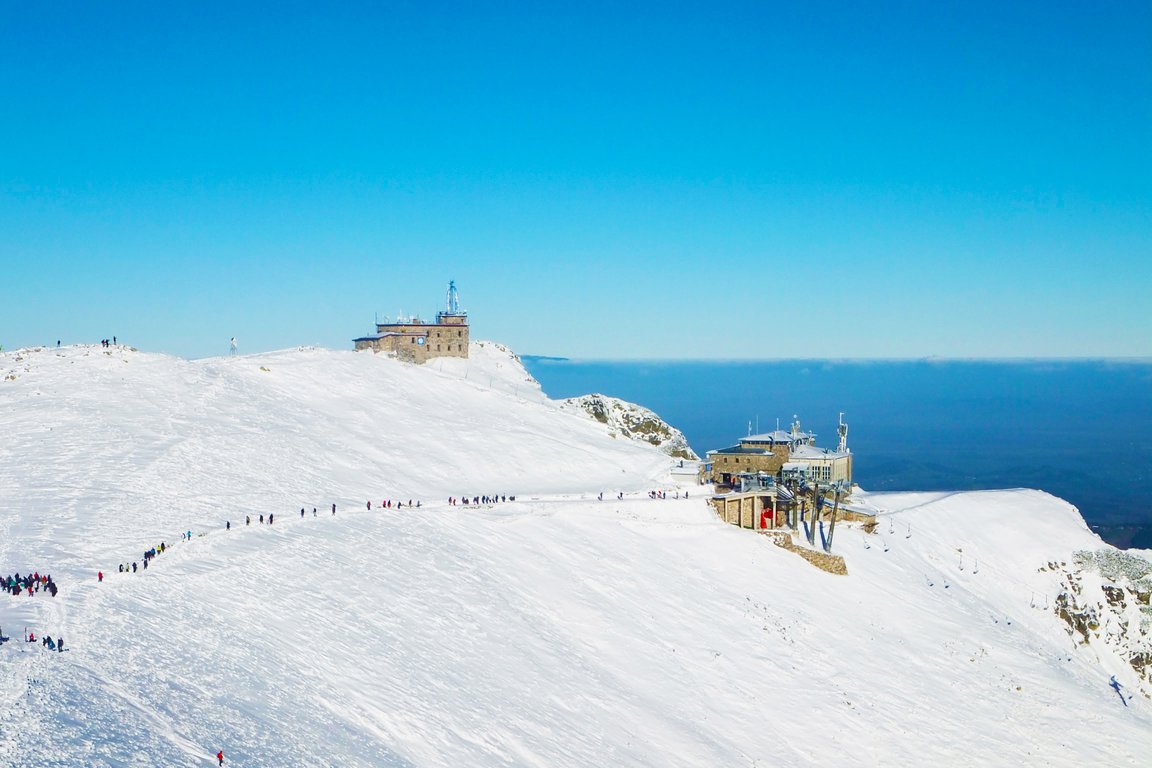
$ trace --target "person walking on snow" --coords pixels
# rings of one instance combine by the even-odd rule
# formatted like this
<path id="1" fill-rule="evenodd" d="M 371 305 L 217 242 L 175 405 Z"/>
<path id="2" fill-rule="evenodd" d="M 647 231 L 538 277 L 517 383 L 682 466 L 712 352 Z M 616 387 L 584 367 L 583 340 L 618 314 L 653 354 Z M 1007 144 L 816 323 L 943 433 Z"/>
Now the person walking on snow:
<path id="1" fill-rule="evenodd" d="M 98 571 L 98 583 L 103 581 L 103 575 L 102 571 Z"/>
<path id="2" fill-rule="evenodd" d="M 216 756 L 219 766 L 223 766 L 224 758 L 222 750 L 219 750 Z"/>

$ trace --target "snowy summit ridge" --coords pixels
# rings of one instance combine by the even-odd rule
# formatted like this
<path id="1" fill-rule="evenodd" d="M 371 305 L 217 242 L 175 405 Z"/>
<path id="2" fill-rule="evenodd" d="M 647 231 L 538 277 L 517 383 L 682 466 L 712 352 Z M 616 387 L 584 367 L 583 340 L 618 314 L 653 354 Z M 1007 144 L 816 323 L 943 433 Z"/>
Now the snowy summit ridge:
<path id="1" fill-rule="evenodd" d="M 50 573 L 60 592 L 0 596 L 0 766 L 214 765 L 218 749 L 232 766 L 697 766 L 1054 765 L 1143 765 L 1152 749 L 1152 711 L 1142 675 L 1126 658 L 1141 638 L 1103 636 L 1139 621 L 1144 574 L 1125 560 L 1131 590 L 1105 593 L 1111 560 L 1074 553 L 1107 550 L 1070 505 L 1038 491 L 863 494 L 855 502 L 878 513 L 876 532 L 838 525 L 834 550 L 847 561 L 849 576 L 827 574 L 761 536 L 720 522 L 700 486 L 674 486 L 673 460 L 652 445 L 609 437 L 602 424 L 546 398 L 502 349 L 473 346 L 471 359 L 408 365 L 380 355 L 312 349 L 192 361 L 116 347 L 80 346 L 0 352 L 0 575 Z M 1124 613 L 1084 622 L 1084 637 L 1056 612 L 1076 568 L 1076 611 L 1110 593 Z M 66 640 L 64 653 L 24 640 L 25 630 Z"/>

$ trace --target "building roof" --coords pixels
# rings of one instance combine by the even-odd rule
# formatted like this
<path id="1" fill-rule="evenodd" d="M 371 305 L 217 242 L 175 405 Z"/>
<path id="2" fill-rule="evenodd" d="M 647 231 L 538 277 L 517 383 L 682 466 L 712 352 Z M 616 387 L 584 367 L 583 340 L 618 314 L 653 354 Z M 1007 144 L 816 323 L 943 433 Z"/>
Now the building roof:
<path id="1" fill-rule="evenodd" d="M 791 453 L 790 459 L 821 459 L 828 460 L 846 457 L 850 454 L 847 452 L 841 452 L 829 449 L 823 449 L 813 446 L 804 445 L 796 447 Z"/>
<path id="2" fill-rule="evenodd" d="M 782 429 L 778 429 L 771 432 L 756 434 L 741 438 L 741 442 L 770 442 L 785 443 L 790 442 L 796 439 L 811 438 L 815 437 L 813 433 L 799 432 L 794 436 L 791 432 Z"/>
<path id="3" fill-rule="evenodd" d="M 762 448 L 740 444 L 726 448 L 707 451 L 705 455 L 720 454 L 735 454 L 758 455 L 767 455 L 772 452 Z"/>
<path id="4" fill-rule="evenodd" d="M 389 337 L 422 336 L 427 336 L 426 331 L 416 330 L 409 331 L 395 331 L 381 332 L 375 335 L 360 337 L 352 341 L 360 341 L 377 341 Z"/>
<path id="5" fill-rule="evenodd" d="M 430 324 L 420 322 L 412 323 L 405 322 L 407 323 L 383 323 L 377 324 L 378 331 L 381 332 L 385 329 L 403 329 L 407 328 L 418 329 L 422 329 L 432 327 L 432 325 Z"/>

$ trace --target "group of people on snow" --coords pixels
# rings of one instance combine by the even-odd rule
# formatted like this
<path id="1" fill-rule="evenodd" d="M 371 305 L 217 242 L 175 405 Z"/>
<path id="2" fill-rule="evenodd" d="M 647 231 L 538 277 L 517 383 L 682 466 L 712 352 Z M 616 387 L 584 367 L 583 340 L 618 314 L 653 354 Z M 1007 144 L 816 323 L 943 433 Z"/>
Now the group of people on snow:
<path id="1" fill-rule="evenodd" d="M 64 642 L 62 636 L 55 640 L 49 635 L 40 638 L 41 644 L 53 651 L 64 652 Z M 29 643 L 35 643 L 37 639 L 34 629 L 33 631 L 26 631 L 25 637 L 25 641 Z M 12 639 L 4 634 L 1 626 L 0 628 L 0 645 Z"/>
<path id="2" fill-rule="evenodd" d="M 58 637 L 55 641 L 49 634 L 40 638 L 42 646 L 47 647 L 50 651 L 61 652 L 65 651 L 63 637 Z M 28 643 L 35 643 L 37 638 L 34 630 L 26 631 L 25 640 Z M 0 646 L 12 639 L 4 634 L 1 626 L 0 628 Z"/>
<path id="3" fill-rule="evenodd" d="M 18 572 L 13 575 L 0 578 L 0 587 L 5 592 L 17 597 L 26 590 L 29 597 L 43 590 L 54 598 L 57 594 L 58 588 L 50 575 L 42 575 L 38 572 L 23 576 Z"/>
<path id="4" fill-rule="evenodd" d="M 379 503 L 379 509 L 402 508 L 406 505 L 401 499 L 394 503 L 391 499 L 385 499 Z M 418 508 L 422 505 L 420 500 L 414 501 L 410 498 L 407 503 L 408 508 L 414 507 Z M 366 506 L 370 512 L 372 508 L 372 501 L 368 500 Z M 335 505 L 333 505 L 333 510 L 332 514 L 335 515 Z"/>
<path id="5" fill-rule="evenodd" d="M 483 495 L 470 497 L 466 495 L 459 498 L 453 497 L 448 497 L 448 502 L 449 506 L 467 505 L 478 506 L 482 504 L 487 505 L 512 501 L 516 501 L 516 497 L 503 494 L 494 494 L 492 495 Z"/>
<path id="6" fill-rule="evenodd" d="M 168 545 L 164 542 L 145 551 L 142 558 L 143 569 L 147 569 L 150 562 L 159 554 L 163 553 L 168 549 Z M 130 572 L 134 573 L 138 571 L 138 561 L 133 561 L 130 563 L 124 563 L 118 564 L 118 573 L 126 573 Z M 103 582 L 103 574 L 102 571 L 98 573 L 98 581 Z M 182 532 L 182 539 L 184 535 Z"/>

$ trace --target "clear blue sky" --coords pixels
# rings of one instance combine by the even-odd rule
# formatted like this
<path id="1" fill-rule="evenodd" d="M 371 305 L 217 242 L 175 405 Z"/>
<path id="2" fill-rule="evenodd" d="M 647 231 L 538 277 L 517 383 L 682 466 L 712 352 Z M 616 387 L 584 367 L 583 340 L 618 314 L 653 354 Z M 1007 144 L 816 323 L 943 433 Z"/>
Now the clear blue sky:
<path id="1" fill-rule="evenodd" d="M 381 314 L 435 314 L 453 277 L 478 337 L 503 341 L 522 353 L 604 358 L 1022 356 L 1152 356 L 1152 5 L 1146 2 L 614 3 L 140 3 L 0 0 L 0 341 L 6 348 L 113 336 L 144 349 L 195 357 L 226 353 L 230 336 L 247 352 L 311 344 L 347 349 Z"/>

